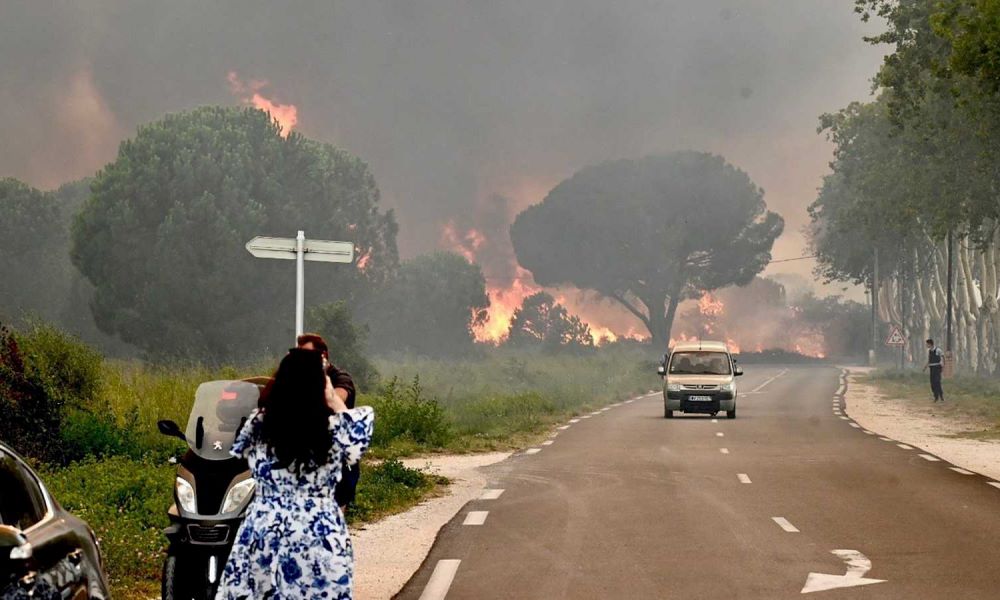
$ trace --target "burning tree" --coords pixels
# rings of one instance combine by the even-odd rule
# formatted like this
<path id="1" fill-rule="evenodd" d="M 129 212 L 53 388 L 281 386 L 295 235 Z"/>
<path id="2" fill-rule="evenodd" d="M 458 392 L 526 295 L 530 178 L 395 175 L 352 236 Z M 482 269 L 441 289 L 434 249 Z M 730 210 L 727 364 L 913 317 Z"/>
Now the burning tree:
<path id="1" fill-rule="evenodd" d="M 547 292 L 538 292 L 526 298 L 521 307 L 514 312 L 507 339 L 508 343 L 515 346 L 541 346 L 547 350 L 554 351 L 564 348 L 580 349 L 594 346 L 593 337 L 588 326 L 577 317 L 572 315 Z"/>
<path id="2" fill-rule="evenodd" d="M 555 187 L 542 202 L 520 213 L 511 228 L 511 238 L 520 265 L 531 271 L 537 284 L 548 286 L 568 284 L 598 292 L 617 301 L 644 324 L 656 344 L 666 346 L 679 302 L 728 285 L 748 283 L 768 264 L 773 243 L 783 228 L 783 218 L 767 210 L 762 191 L 744 172 L 726 163 L 723 158 L 705 153 L 681 152 L 663 156 L 615 161 L 585 168 Z"/>

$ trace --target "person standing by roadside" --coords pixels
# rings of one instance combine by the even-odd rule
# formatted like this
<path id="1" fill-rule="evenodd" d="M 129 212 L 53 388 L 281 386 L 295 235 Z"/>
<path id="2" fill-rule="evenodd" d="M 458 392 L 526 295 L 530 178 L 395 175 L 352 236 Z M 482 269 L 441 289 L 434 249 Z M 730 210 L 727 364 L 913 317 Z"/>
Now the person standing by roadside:
<path id="1" fill-rule="evenodd" d="M 353 379 L 349 372 L 341 369 L 329 362 L 329 347 L 323 337 L 315 333 L 305 333 L 297 337 L 297 347 L 301 349 L 318 351 L 323 355 L 327 374 L 331 380 L 334 392 L 350 410 L 355 407 L 356 389 Z M 351 465 L 344 465 L 343 474 L 335 489 L 335 499 L 343 512 L 355 500 L 357 487 L 360 477 L 360 463 L 355 463 Z"/>
<path id="2" fill-rule="evenodd" d="M 944 396 L 942 384 L 943 364 L 944 353 L 940 348 L 936 346 L 933 339 L 927 339 L 926 344 L 928 351 L 928 360 L 924 367 L 924 370 L 930 369 L 930 383 L 934 398 L 934 402 L 944 402 Z"/>
<path id="3" fill-rule="evenodd" d="M 326 362 L 320 352 L 294 348 L 283 358 L 260 407 L 253 412 L 230 449 L 232 454 L 246 459 L 257 488 L 223 573 L 216 600 L 325 598 L 331 600 L 353 599 L 353 551 L 346 521 L 331 492 L 341 476 L 343 465 L 357 463 L 370 444 L 375 416 L 371 407 L 346 408 L 325 372 Z"/>

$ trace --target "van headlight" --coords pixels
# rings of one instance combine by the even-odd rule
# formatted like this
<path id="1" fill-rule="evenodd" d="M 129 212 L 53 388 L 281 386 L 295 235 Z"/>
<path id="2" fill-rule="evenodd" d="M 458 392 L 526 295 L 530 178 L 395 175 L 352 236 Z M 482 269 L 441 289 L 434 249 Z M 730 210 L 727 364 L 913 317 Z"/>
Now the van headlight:
<path id="1" fill-rule="evenodd" d="M 681 390 L 681 384 L 677 383 L 669 383 L 668 381 L 666 388 L 668 392 L 677 392 Z"/>
<path id="2" fill-rule="evenodd" d="M 176 496 L 182 510 L 189 513 L 197 514 L 197 505 L 195 492 L 193 487 L 190 482 L 181 477 L 177 477 L 175 486 L 176 490 Z"/>
<path id="3" fill-rule="evenodd" d="M 226 495 L 223 504 L 222 513 L 227 513 L 234 512 L 240 509 L 248 498 L 253 494 L 255 487 L 255 483 L 253 479 L 247 479 L 234 484 Z"/>
<path id="4" fill-rule="evenodd" d="M 720 385 L 720 390 L 724 392 L 730 392 L 734 391 L 734 386 L 733 382 L 727 382 L 729 383 L 724 383 Z"/>

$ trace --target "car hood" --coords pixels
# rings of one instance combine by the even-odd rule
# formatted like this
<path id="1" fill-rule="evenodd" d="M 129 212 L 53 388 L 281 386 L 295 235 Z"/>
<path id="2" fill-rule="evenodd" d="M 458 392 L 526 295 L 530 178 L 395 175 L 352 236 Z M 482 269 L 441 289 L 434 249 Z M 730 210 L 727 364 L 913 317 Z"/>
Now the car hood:
<path id="1" fill-rule="evenodd" d="M 725 383 L 729 383 L 733 381 L 733 375 L 668 375 L 667 380 L 671 383 L 677 383 L 683 385 L 720 385 Z"/>

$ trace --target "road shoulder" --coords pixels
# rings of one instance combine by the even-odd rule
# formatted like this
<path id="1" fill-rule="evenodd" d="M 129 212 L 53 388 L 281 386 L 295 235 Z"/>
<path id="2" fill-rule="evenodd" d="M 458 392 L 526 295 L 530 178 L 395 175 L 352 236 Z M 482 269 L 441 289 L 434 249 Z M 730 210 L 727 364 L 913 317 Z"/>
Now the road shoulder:
<path id="1" fill-rule="evenodd" d="M 929 399 L 926 404 L 889 397 L 878 390 L 876 386 L 861 380 L 870 369 L 859 367 L 848 367 L 848 384 L 845 396 L 846 413 L 862 427 L 911 446 L 920 448 L 953 464 L 1000 481 L 1000 441 L 972 439 L 958 436 L 983 429 L 983 424 L 950 416 L 946 417 L 935 411 L 934 406 Z"/>
<path id="2" fill-rule="evenodd" d="M 454 517 L 463 506 L 480 495 L 488 482 L 483 467 L 498 463 L 509 457 L 511 453 L 489 453 L 485 454 L 446 455 L 403 460 L 407 467 L 419 469 L 446 477 L 452 481 L 445 494 L 425 501 L 407 511 L 390 516 L 351 532 L 355 558 L 355 597 L 359 600 L 372 600 L 389 598 L 396 594 L 418 569 L 431 548 L 440 529 Z"/>

